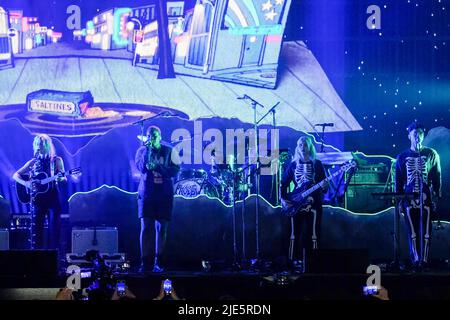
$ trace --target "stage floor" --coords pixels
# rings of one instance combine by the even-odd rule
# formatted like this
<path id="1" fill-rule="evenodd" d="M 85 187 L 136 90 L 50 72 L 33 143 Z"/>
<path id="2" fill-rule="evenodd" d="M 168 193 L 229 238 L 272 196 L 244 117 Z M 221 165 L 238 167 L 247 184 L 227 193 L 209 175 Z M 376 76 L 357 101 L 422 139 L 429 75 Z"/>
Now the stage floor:
<path id="1" fill-rule="evenodd" d="M 123 280 L 131 292 L 140 300 L 150 300 L 158 296 L 161 289 L 161 284 L 164 279 L 171 279 L 174 288 L 178 296 L 189 301 L 204 300 L 261 300 L 265 301 L 292 300 L 362 300 L 367 299 L 362 293 L 368 277 L 366 274 L 299 274 L 283 272 L 279 273 L 244 272 L 221 272 L 213 273 L 186 271 L 169 271 L 171 272 L 143 274 L 134 273 L 122 274 L 114 274 L 110 282 L 115 283 L 119 280 Z M 450 270 L 437 270 L 428 272 L 414 273 L 381 273 L 381 283 L 388 291 L 391 300 L 415 300 L 450 299 Z M 63 276 L 53 277 L 27 276 L 2 276 L 0 278 L 0 300 L 53 300 L 60 287 L 65 287 L 67 278 Z M 86 288 L 92 283 L 92 279 L 82 279 L 82 288 Z"/>

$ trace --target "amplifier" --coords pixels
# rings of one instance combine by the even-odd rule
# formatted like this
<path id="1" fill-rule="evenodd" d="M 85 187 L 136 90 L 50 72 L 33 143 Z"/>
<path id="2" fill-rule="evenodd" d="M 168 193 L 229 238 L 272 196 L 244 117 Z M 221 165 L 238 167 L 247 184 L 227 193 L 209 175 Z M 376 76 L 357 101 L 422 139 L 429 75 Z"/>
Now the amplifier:
<path id="1" fill-rule="evenodd" d="M 74 254 L 83 255 L 88 251 L 95 250 L 103 254 L 114 254 L 118 252 L 118 232 L 117 228 L 113 227 L 106 227 L 102 228 L 72 228 L 72 248 L 71 252 Z"/>
<path id="2" fill-rule="evenodd" d="M 0 228 L 8 228 L 9 226 L 9 221 L 11 213 L 10 203 L 6 200 L 0 195 Z"/>
<path id="3" fill-rule="evenodd" d="M 370 261 L 369 258 L 368 250 L 364 249 L 321 249 L 317 250 L 306 250 L 304 253 L 304 273 L 338 273 L 347 274 L 351 273 L 358 274 L 365 274 Z"/>
<path id="4" fill-rule="evenodd" d="M 355 184 L 355 185 L 366 184 L 385 184 L 387 181 L 389 175 L 389 171 L 387 166 L 383 164 L 372 164 L 374 165 L 360 166 L 352 176 L 350 180 L 350 185 Z"/>
<path id="5" fill-rule="evenodd" d="M 6 229 L 0 229 L 0 250 L 9 250 L 9 231 Z"/>

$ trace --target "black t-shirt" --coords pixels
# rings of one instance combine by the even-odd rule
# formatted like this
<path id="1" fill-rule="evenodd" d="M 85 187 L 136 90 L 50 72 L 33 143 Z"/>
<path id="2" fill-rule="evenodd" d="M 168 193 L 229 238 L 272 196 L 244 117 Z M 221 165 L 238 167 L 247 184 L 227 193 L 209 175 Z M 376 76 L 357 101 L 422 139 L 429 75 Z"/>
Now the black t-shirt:
<path id="1" fill-rule="evenodd" d="M 58 189 L 55 181 L 48 183 L 49 187 L 48 192 L 38 194 L 35 199 L 34 205 L 41 207 L 44 206 L 51 208 L 54 207 L 59 207 Z M 44 157 L 36 159 L 32 169 L 32 174 L 46 173 L 48 178 L 49 177 L 58 173 L 55 163 L 56 157 Z"/>
<path id="2" fill-rule="evenodd" d="M 174 192 L 172 178 L 176 176 L 179 170 L 178 160 L 176 155 L 172 155 L 172 148 L 168 146 L 162 145 L 160 149 L 152 149 L 144 146 L 138 149 L 135 158 L 137 168 L 141 173 L 141 177 L 138 190 L 138 194 L 139 218 L 148 217 L 171 220 L 173 196 Z M 152 170 L 147 170 L 146 163 L 155 163 L 156 167 Z"/>
<path id="3" fill-rule="evenodd" d="M 145 147 L 141 147 L 136 154 L 136 163 L 138 170 L 142 173 L 140 189 L 139 191 L 143 192 L 145 190 L 146 193 L 153 191 L 162 192 L 166 191 L 166 193 L 171 194 L 173 190 L 172 182 L 172 178 L 175 177 L 179 170 L 179 165 L 172 161 L 172 148 L 168 146 L 162 145 L 160 149 L 154 149 Z M 156 168 L 150 171 L 147 169 L 146 164 L 152 162 L 157 164 Z"/>

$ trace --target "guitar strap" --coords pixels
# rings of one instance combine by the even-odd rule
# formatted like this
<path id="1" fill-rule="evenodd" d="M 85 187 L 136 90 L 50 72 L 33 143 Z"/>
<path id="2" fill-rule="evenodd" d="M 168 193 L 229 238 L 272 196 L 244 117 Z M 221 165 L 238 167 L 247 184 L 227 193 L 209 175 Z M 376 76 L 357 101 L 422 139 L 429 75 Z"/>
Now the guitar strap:
<path id="1" fill-rule="evenodd" d="M 56 163 L 55 165 L 56 156 L 53 156 L 50 160 L 50 175 L 53 176 L 55 175 L 55 169 Z"/>

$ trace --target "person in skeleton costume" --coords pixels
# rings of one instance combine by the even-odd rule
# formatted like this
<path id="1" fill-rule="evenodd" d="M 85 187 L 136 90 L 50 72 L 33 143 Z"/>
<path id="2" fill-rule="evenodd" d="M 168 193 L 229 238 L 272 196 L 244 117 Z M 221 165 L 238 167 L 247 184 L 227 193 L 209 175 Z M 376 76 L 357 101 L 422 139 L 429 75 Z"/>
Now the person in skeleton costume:
<path id="1" fill-rule="evenodd" d="M 281 200 L 283 207 L 288 207 L 293 204 L 291 200 L 290 195 L 297 190 L 303 192 L 326 178 L 324 168 L 321 162 L 316 159 L 316 151 L 311 138 L 303 135 L 298 141 L 293 160 L 288 166 L 285 171 L 281 181 Z M 311 194 L 307 199 L 308 204 L 305 209 L 291 217 L 291 235 L 289 251 L 289 258 L 291 261 L 302 260 L 304 249 L 318 249 L 322 214 L 322 193 L 327 188 L 326 184 Z M 292 182 L 294 185 L 294 189 L 290 194 L 289 190 Z"/>
<path id="2" fill-rule="evenodd" d="M 433 207 L 432 197 L 441 197 L 441 171 L 439 155 L 435 150 L 423 146 L 424 132 L 424 127 L 420 124 L 414 122 L 408 128 L 408 137 L 411 143 L 410 149 L 407 150 L 398 155 L 396 163 L 396 192 L 401 193 L 411 193 L 420 194 L 421 186 L 423 193 L 423 239 L 421 239 L 420 226 L 420 196 L 415 197 L 414 200 L 402 201 L 402 208 L 408 233 L 410 253 L 413 266 L 419 267 L 428 262 L 428 258 L 430 246 L 432 226 L 431 222 Z"/>

